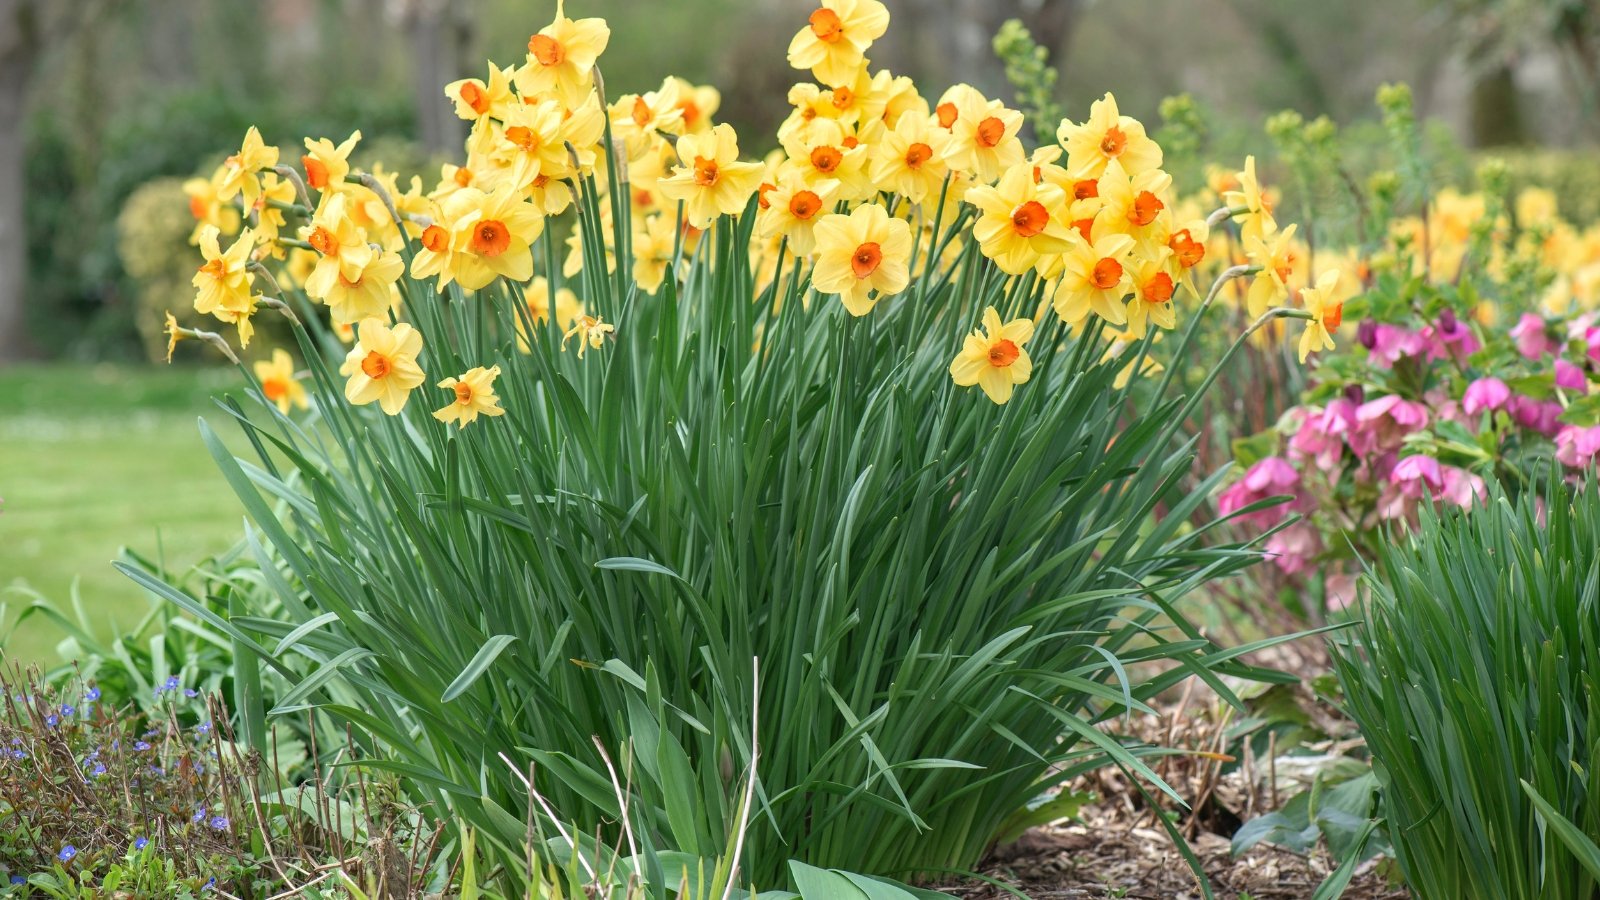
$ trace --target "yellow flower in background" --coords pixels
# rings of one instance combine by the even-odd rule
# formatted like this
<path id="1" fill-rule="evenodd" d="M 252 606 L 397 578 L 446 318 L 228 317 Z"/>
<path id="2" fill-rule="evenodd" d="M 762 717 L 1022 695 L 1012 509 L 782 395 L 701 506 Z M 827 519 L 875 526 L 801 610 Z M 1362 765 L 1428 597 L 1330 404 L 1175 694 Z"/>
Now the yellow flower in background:
<path id="1" fill-rule="evenodd" d="M 812 275 L 812 286 L 820 293 L 837 295 L 852 316 L 866 316 L 880 298 L 903 291 L 909 282 L 909 259 L 912 248 L 910 228 L 904 220 L 891 218 L 882 206 L 870 203 L 859 206 L 848 215 L 830 214 L 815 226 L 816 260 Z"/>
<path id="2" fill-rule="evenodd" d="M 679 106 L 679 90 L 677 82 L 668 78 L 658 90 L 639 94 L 625 94 L 612 105 L 609 114 L 614 140 L 622 140 L 629 160 L 638 159 L 650 150 L 660 138 L 658 132 L 681 134 L 684 130 L 683 110 Z"/>
<path id="3" fill-rule="evenodd" d="M 518 282 L 527 281 L 532 275 L 531 243 L 542 233 L 544 224 L 538 210 L 520 197 L 508 184 L 489 194 L 471 188 L 463 190 L 459 202 L 461 213 L 450 225 L 453 254 L 449 264 L 456 279 L 466 291 L 482 289 L 499 276 Z"/>
<path id="4" fill-rule="evenodd" d="M 494 391 L 493 383 L 501 373 L 499 366 L 486 368 L 477 366 L 457 378 L 447 378 L 437 384 L 439 388 L 451 391 L 455 397 L 449 404 L 433 413 L 434 418 L 447 424 L 454 422 L 462 429 L 481 415 L 494 417 L 505 414 Z"/>
<path id="5" fill-rule="evenodd" d="M 1020 275 L 1036 265 L 1043 256 L 1053 256 L 1067 251 L 1073 238 L 1068 226 L 1061 218 L 1066 206 L 1066 198 L 1060 188 L 1048 183 L 1035 184 L 1032 165 L 1025 163 L 1009 168 L 996 186 L 980 185 L 968 188 L 965 200 L 981 212 L 973 226 L 973 235 L 979 242 L 984 255 L 994 261 L 1001 270 L 1012 275 Z"/>
<path id="6" fill-rule="evenodd" d="M 1170 331 L 1176 323 L 1173 297 L 1177 286 L 1171 270 L 1177 265 L 1164 250 L 1163 257 L 1140 258 L 1133 265 L 1130 281 L 1132 295 L 1126 306 L 1127 323 L 1126 334 L 1131 340 L 1145 337 L 1148 322 Z"/>
<path id="7" fill-rule="evenodd" d="M 671 176 L 660 180 L 657 187 L 670 200 L 683 202 L 686 220 L 696 228 L 706 229 L 719 214 L 738 215 L 760 183 L 764 169 L 760 163 L 740 162 L 736 133 L 730 125 L 718 124 L 707 134 L 687 134 L 678 139 L 677 152 L 680 162 Z"/>
<path id="8" fill-rule="evenodd" d="M 574 336 L 578 337 L 577 355 L 580 360 L 584 357 L 586 347 L 598 350 L 602 348 L 607 337 L 614 336 L 615 329 L 613 325 L 604 323 L 602 317 L 579 314 L 573 321 L 572 325 L 563 335 L 561 346 L 564 352 L 567 341 Z"/>
<path id="9" fill-rule="evenodd" d="M 274 403 L 282 413 L 288 414 L 292 406 L 302 409 L 309 408 L 306 392 L 296 376 L 292 357 L 284 349 L 274 349 L 270 361 L 257 361 L 252 365 L 263 394 L 268 401 Z"/>
<path id="10" fill-rule="evenodd" d="M 674 258 L 678 233 L 674 215 L 660 213 L 655 215 L 635 219 L 632 246 L 634 256 L 633 277 L 638 286 L 653 297 L 665 279 Z"/>
<path id="11" fill-rule="evenodd" d="M 1272 214 L 1272 200 L 1257 178 L 1255 160 L 1253 156 L 1247 156 L 1245 167 L 1237 176 L 1239 189 L 1224 192 L 1224 202 L 1231 208 L 1244 210 L 1232 216 L 1240 223 L 1241 237 L 1248 240 L 1252 236 L 1260 240 L 1278 229 Z"/>
<path id="12" fill-rule="evenodd" d="M 246 228 L 225 253 L 220 249 L 218 228 L 207 224 L 202 230 L 199 245 L 204 261 L 192 278 L 192 284 L 198 291 L 193 305 L 198 313 L 217 316 L 225 321 L 234 321 L 219 314 L 247 315 L 254 309 L 253 290 L 253 278 L 249 271 L 250 257 L 256 243 L 256 231 Z"/>
<path id="13" fill-rule="evenodd" d="M 893 130 L 903 117 L 909 115 L 926 120 L 930 114 L 928 102 L 919 92 L 913 80 L 908 76 L 895 76 L 885 71 L 881 71 L 874 76 L 874 88 L 882 97 L 883 106 L 880 117 L 885 128 Z"/>
<path id="14" fill-rule="evenodd" d="M 1524 228 L 1532 226 L 1553 223 L 1559 218 L 1557 197 L 1554 192 L 1544 188 L 1528 187 L 1521 190 L 1516 196 L 1513 207 L 1518 226 Z"/>
<path id="15" fill-rule="evenodd" d="M 570 19 L 564 16 L 564 0 L 558 0 L 556 17 L 552 23 L 530 38 L 525 66 L 517 70 L 515 77 L 517 89 L 525 98 L 553 94 L 568 108 L 580 106 L 592 88 L 592 69 L 608 43 L 610 32 L 605 20 L 600 18 Z"/>
<path id="16" fill-rule="evenodd" d="M 1127 320 L 1123 299 L 1130 291 L 1127 255 L 1135 245 L 1133 239 L 1126 234 L 1098 231 L 1093 234 L 1093 241 L 1077 238 L 1062 259 L 1062 271 L 1052 299 L 1055 310 L 1064 321 L 1077 325 L 1092 312 L 1114 325 L 1123 325 Z"/>
<path id="17" fill-rule="evenodd" d="M 1252 233 L 1244 236 L 1244 249 L 1251 263 L 1262 267 L 1252 281 L 1247 297 L 1247 312 L 1252 317 L 1259 317 L 1274 305 L 1283 302 L 1289 295 L 1289 281 L 1293 274 L 1298 257 L 1295 251 L 1294 236 L 1298 225 L 1290 224 L 1281 231 L 1265 237 Z"/>
<path id="18" fill-rule="evenodd" d="M 680 113 L 685 133 L 702 134 L 710 132 L 713 126 L 713 117 L 719 109 L 721 97 L 720 92 L 713 86 L 695 85 L 680 77 L 670 76 L 666 79 L 677 90 L 678 98 L 676 105 Z"/>
<path id="19" fill-rule="evenodd" d="M 228 157 L 224 164 L 225 174 L 218 184 L 218 196 L 224 202 L 242 194 L 245 207 L 253 207 L 261 191 L 257 174 L 260 170 L 272 168 L 278 163 L 279 149 L 265 145 L 257 128 L 252 125 L 248 130 L 239 153 Z"/>
<path id="20" fill-rule="evenodd" d="M 511 104 L 518 102 L 511 90 L 512 69 L 501 69 L 491 60 L 488 64 L 488 82 L 474 78 L 457 80 L 446 85 L 444 91 L 446 97 L 452 101 L 456 114 L 464 120 L 473 121 L 489 116 L 503 118 L 505 111 Z"/>
<path id="21" fill-rule="evenodd" d="M 1311 352 L 1334 349 L 1335 343 L 1331 333 L 1337 330 L 1342 322 L 1343 303 L 1333 298 L 1342 274 L 1336 269 L 1331 269 L 1319 275 L 1315 287 L 1303 289 L 1300 297 L 1305 308 L 1312 316 L 1302 334 L 1298 349 L 1298 360 L 1303 364 Z"/>
<path id="22" fill-rule="evenodd" d="M 308 137 L 303 140 L 308 152 L 300 158 L 306 175 L 306 184 L 309 188 L 322 191 L 341 188 L 350 170 L 348 157 L 361 138 L 360 130 L 356 130 L 344 141 L 336 146 L 327 138 L 312 139 Z"/>
<path id="23" fill-rule="evenodd" d="M 545 276 L 537 276 L 525 287 L 524 297 L 529 320 L 536 326 L 551 323 L 552 311 L 549 281 Z M 553 314 L 555 326 L 563 332 L 583 314 L 583 307 L 572 290 L 562 286 L 555 293 Z M 519 352 L 526 353 L 531 351 L 531 340 L 522 317 L 518 315 L 516 323 Z"/>
<path id="24" fill-rule="evenodd" d="M 768 237 L 781 236 L 787 239 L 789 251 L 800 257 L 809 257 L 815 249 L 815 228 L 828 214 L 834 205 L 838 189 L 838 182 L 830 180 L 809 182 L 799 172 L 789 172 L 780 177 L 776 186 L 764 194 L 762 199 L 765 206 L 758 215 L 758 227 L 761 234 Z"/>
<path id="25" fill-rule="evenodd" d="M 236 234 L 241 226 L 241 215 L 237 207 L 222 200 L 218 186 L 226 176 L 227 166 L 220 166 L 210 178 L 192 178 L 183 182 L 182 189 L 188 199 L 189 211 L 196 221 L 196 226 L 189 239 L 190 244 L 198 245 L 202 231 L 208 225 L 216 226 L 223 234 Z"/>
<path id="26" fill-rule="evenodd" d="M 1087 120 L 1079 125 L 1064 120 L 1057 131 L 1057 138 L 1068 154 L 1067 169 L 1074 179 L 1099 178 L 1113 159 L 1131 176 L 1161 167 L 1163 157 L 1161 148 L 1147 136 L 1143 125 L 1135 119 L 1120 114 L 1114 96 L 1109 92 L 1093 103 Z"/>
<path id="27" fill-rule="evenodd" d="M 281 230 L 287 223 L 283 209 L 273 204 L 293 204 L 296 200 L 296 191 L 293 183 L 271 171 L 266 171 L 260 177 L 261 192 L 255 204 L 257 242 L 264 246 L 264 251 L 279 259 L 286 257 L 284 248 L 276 243 Z"/>
<path id="28" fill-rule="evenodd" d="M 971 173 L 979 182 L 994 182 L 1001 172 L 1024 161 L 1026 154 L 1018 135 L 1023 122 L 1023 113 L 1005 107 L 1000 100 L 987 100 L 975 90 L 969 89 L 956 95 L 956 117 L 949 127 L 950 137 L 943 160 L 952 169 Z"/>
<path id="29" fill-rule="evenodd" d="M 1004 405 L 1011 397 L 1015 385 L 1026 383 L 1031 376 L 1032 361 L 1023 346 L 1034 336 L 1035 324 L 1030 318 L 1018 318 L 1004 324 L 993 306 L 986 308 L 983 314 L 983 326 L 966 337 L 962 349 L 950 364 L 949 373 L 957 386 L 978 385 L 993 402 Z"/>
<path id="30" fill-rule="evenodd" d="M 422 384 L 426 377 L 416 360 L 423 346 L 422 336 L 408 323 L 399 323 L 391 329 L 376 318 L 368 318 L 359 324 L 357 341 L 348 354 L 339 372 L 348 378 L 344 395 L 353 405 L 365 405 L 376 401 L 387 415 L 396 415 L 403 409 L 413 389 Z"/>
<path id="31" fill-rule="evenodd" d="M 811 71 L 817 80 L 830 87 L 849 83 L 864 61 L 865 50 L 886 32 L 890 17 L 885 5 L 877 0 L 822 0 L 821 6 L 810 15 L 808 25 L 800 30 L 791 41 L 787 53 L 788 62 L 793 68 Z"/>
<path id="32" fill-rule="evenodd" d="M 937 199 L 947 172 L 944 160 L 948 147 L 949 132 L 931 127 L 925 115 L 902 115 L 873 148 L 868 170 L 870 181 L 879 189 L 895 193 L 918 205 L 928 198 Z"/>

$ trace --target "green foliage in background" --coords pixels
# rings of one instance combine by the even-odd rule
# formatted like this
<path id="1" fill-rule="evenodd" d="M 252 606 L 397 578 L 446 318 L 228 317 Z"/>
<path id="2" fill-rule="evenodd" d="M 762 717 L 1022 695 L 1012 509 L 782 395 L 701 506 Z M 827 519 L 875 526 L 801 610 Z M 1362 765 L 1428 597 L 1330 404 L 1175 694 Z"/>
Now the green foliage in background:
<path id="1" fill-rule="evenodd" d="M 1569 495 L 1553 491 L 1547 507 L 1527 492 L 1514 504 L 1495 491 L 1486 506 L 1467 513 L 1436 514 L 1426 509 L 1413 535 L 1384 547 L 1364 617 L 1348 635 L 1331 643 L 1336 671 L 1372 755 L 1393 848 L 1410 887 L 1427 900 L 1591 898 L 1600 890 L 1600 781 L 1594 769 L 1600 754 L 1600 523 L 1600 488 L 1592 481 Z"/>
<path id="2" fill-rule="evenodd" d="M 132 192 L 159 176 L 192 176 L 197 158 L 219 158 L 237 145 L 238 135 L 256 123 L 268 141 L 295 146 L 304 135 L 341 137 L 357 126 L 370 136 L 410 134 L 412 113 L 407 95 L 346 89 L 330 91 L 314 114 L 273 97 L 244 97 L 202 88 L 156 94 L 107 115 L 91 141 L 61 117 L 41 109 L 29 128 L 27 218 L 29 282 L 28 334 L 46 354 L 101 360 L 143 358 L 138 340 L 142 288 L 126 275 L 119 252 L 118 216 Z M 182 306 L 186 291 L 173 295 L 168 304 Z"/>

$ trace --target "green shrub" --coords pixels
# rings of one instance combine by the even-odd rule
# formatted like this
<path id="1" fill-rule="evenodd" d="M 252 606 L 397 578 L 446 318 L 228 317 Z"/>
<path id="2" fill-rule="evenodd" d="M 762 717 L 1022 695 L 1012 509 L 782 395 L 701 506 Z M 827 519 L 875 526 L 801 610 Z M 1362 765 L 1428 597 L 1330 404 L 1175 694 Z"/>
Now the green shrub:
<path id="1" fill-rule="evenodd" d="M 1441 516 L 1425 510 L 1412 536 L 1385 546 L 1362 622 L 1333 648 L 1336 671 L 1372 754 L 1396 856 L 1410 886 L 1426 900 L 1552 898 L 1584 900 L 1600 895 L 1600 784 L 1594 770 L 1600 748 L 1600 493 L 1593 483 L 1573 494 L 1555 491 L 1547 510 L 1526 491 L 1515 505 L 1496 492 L 1484 509 Z"/>

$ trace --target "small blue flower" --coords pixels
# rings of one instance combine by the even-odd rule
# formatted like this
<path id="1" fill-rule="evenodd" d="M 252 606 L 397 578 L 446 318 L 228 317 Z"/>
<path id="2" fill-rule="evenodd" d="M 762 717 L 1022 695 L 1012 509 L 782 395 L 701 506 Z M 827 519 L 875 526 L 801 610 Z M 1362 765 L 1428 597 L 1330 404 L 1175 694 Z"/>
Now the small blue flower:
<path id="1" fill-rule="evenodd" d="M 133 848 L 137 851 L 143 851 L 149 844 L 148 838 L 141 836 L 134 841 Z"/>
<path id="2" fill-rule="evenodd" d="M 162 686 L 162 691 L 176 691 L 180 686 L 180 678 L 176 675 L 170 675 L 165 681 Z"/>
<path id="3" fill-rule="evenodd" d="M 46 717 L 46 725 L 53 728 L 59 724 L 58 716 L 52 713 Z"/>
<path id="4" fill-rule="evenodd" d="M 198 696 L 198 691 L 191 689 L 184 689 L 184 696 L 188 698 L 193 698 Z"/>
<path id="5" fill-rule="evenodd" d="M 196 731 L 199 734 L 208 734 L 212 727 L 212 723 L 209 721 L 204 722 L 197 726 Z"/>
<path id="6" fill-rule="evenodd" d="M 148 742 L 141 740 L 135 743 L 134 748 L 137 751 L 141 752 L 149 750 L 151 746 Z"/>
<path id="7" fill-rule="evenodd" d="M 97 763 L 93 769 L 91 774 L 97 778 L 105 775 L 107 769 L 103 763 Z"/>
<path id="8" fill-rule="evenodd" d="M 158 777 L 164 775 L 164 769 L 159 766 L 153 765 L 149 768 L 151 772 Z"/>
<path id="9" fill-rule="evenodd" d="M 68 704 L 63 704 L 60 708 L 60 714 L 65 717 L 69 717 L 74 715 L 76 711 L 74 707 Z"/>
<path id="10" fill-rule="evenodd" d="M 67 843 L 56 856 L 62 862 L 68 862 L 76 856 L 78 851 L 73 845 Z"/>
<path id="11" fill-rule="evenodd" d="M 213 875 L 202 888 L 201 891 L 204 892 L 212 890 L 215 886 L 216 879 Z"/>
<path id="12" fill-rule="evenodd" d="M 209 822 L 211 828 L 216 831 L 226 831 L 229 826 L 229 819 L 224 816 L 213 816 Z"/>
<path id="13" fill-rule="evenodd" d="M 26 880 L 23 876 L 17 875 L 12 875 L 9 880 L 12 885 L 18 885 L 25 884 Z"/>
<path id="14" fill-rule="evenodd" d="M 205 819 L 206 815 L 206 806 L 200 806 L 197 809 L 191 820 L 194 823 L 199 823 Z"/>
<path id="15" fill-rule="evenodd" d="M 88 702 L 93 702 L 98 700 L 101 696 L 101 690 L 96 686 L 91 686 L 85 693 L 84 700 Z"/>

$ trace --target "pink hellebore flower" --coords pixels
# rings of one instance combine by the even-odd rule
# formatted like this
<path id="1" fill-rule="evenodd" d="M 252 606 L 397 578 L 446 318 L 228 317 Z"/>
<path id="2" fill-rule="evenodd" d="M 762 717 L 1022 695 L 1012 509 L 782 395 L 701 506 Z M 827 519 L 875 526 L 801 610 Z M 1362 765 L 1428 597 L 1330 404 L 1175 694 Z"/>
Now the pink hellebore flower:
<path id="1" fill-rule="evenodd" d="M 1388 395 L 1359 405 L 1355 413 L 1357 428 L 1346 438 L 1358 455 L 1365 457 L 1377 451 L 1398 449 L 1406 435 L 1426 427 L 1429 422 L 1429 413 L 1424 405 L 1404 399 L 1397 395 Z"/>
<path id="2" fill-rule="evenodd" d="M 1268 539 L 1264 549 L 1282 571 L 1291 575 L 1303 573 L 1311 569 L 1315 558 L 1323 551 L 1323 545 L 1316 527 L 1305 521 L 1299 521 L 1276 533 Z"/>
<path id="3" fill-rule="evenodd" d="M 1342 455 L 1345 437 L 1355 425 L 1356 405 L 1348 399 L 1341 397 L 1333 400 L 1323 409 L 1308 408 L 1299 427 L 1289 442 L 1290 453 L 1298 458 L 1313 460 L 1320 469 L 1329 470 L 1334 469 Z"/>
<path id="4" fill-rule="evenodd" d="M 1561 427 L 1555 438 L 1557 459 L 1566 466 L 1574 468 L 1593 466 L 1596 454 L 1600 452 L 1600 426 L 1585 427 L 1566 425 Z"/>
<path id="5" fill-rule="evenodd" d="M 1583 394 L 1587 394 L 1588 386 L 1587 376 L 1582 368 L 1565 360 L 1558 359 L 1555 363 L 1555 382 L 1556 386 Z"/>
<path id="6" fill-rule="evenodd" d="M 1385 518 L 1408 518 L 1422 499 L 1431 498 L 1465 508 L 1487 495 L 1486 485 L 1479 476 L 1454 466 L 1440 465 L 1436 459 L 1423 455 L 1414 455 L 1402 459 L 1394 468 L 1379 500 L 1379 514 Z"/>
<path id="7" fill-rule="evenodd" d="M 1467 415 L 1474 416 L 1485 410 L 1495 410 L 1504 406 L 1511 397 L 1511 390 L 1500 378 L 1486 377 L 1475 380 L 1468 386 L 1462 401 L 1462 408 Z"/>
<path id="8" fill-rule="evenodd" d="M 1558 349 L 1558 344 L 1547 335 L 1545 321 L 1535 313 L 1524 313 L 1509 333 L 1515 342 L 1519 352 L 1527 359 L 1538 360 L 1546 353 L 1555 353 Z"/>
<path id="9" fill-rule="evenodd" d="M 1269 497 L 1297 493 L 1300 485 L 1300 476 L 1287 460 L 1271 455 L 1259 461 L 1248 470 L 1243 478 L 1226 489 L 1218 496 L 1218 510 L 1221 515 L 1227 516 L 1251 504 Z M 1290 505 L 1278 505 L 1247 514 L 1242 519 L 1262 528 L 1268 528 L 1282 520 Z"/>
<path id="10" fill-rule="evenodd" d="M 1488 498 L 1486 485 L 1481 477 L 1464 469 L 1452 466 L 1442 466 L 1443 488 L 1440 499 L 1462 508 L 1468 508 L 1476 502 L 1480 502 Z"/>
<path id="11" fill-rule="evenodd" d="M 1380 368 L 1390 368 L 1402 358 L 1421 356 L 1428 347 L 1420 334 L 1400 326 L 1379 323 L 1373 331 L 1369 359 L 1372 364 Z"/>
<path id="12" fill-rule="evenodd" d="M 1559 427 L 1558 418 L 1564 409 L 1558 401 L 1539 401 L 1529 397 L 1519 395 L 1511 398 L 1507 403 L 1506 408 L 1514 420 L 1521 426 L 1538 432 L 1548 437 L 1554 437 Z"/>

